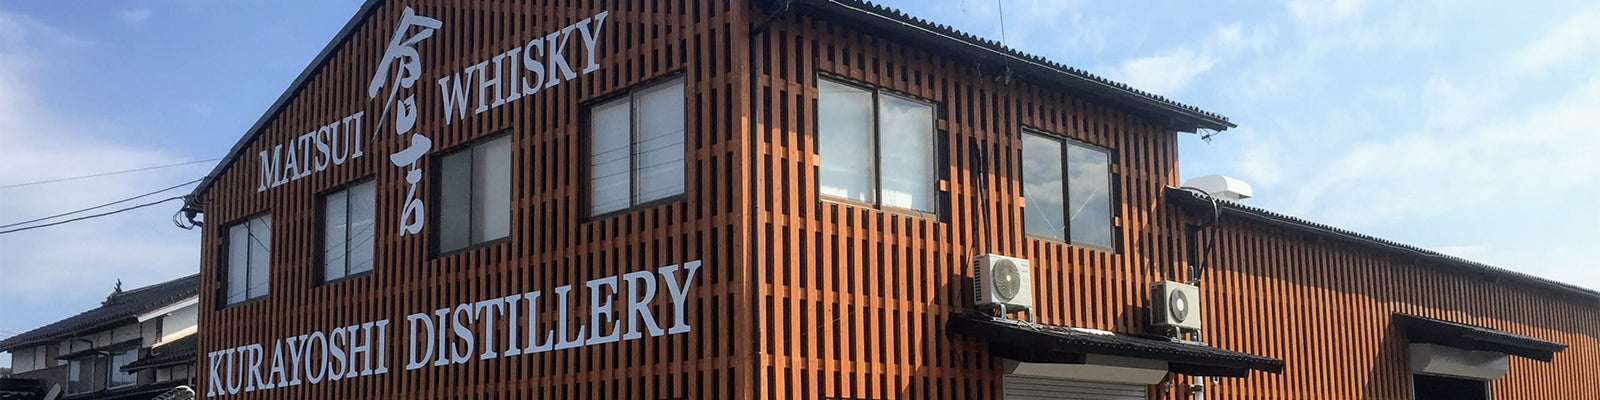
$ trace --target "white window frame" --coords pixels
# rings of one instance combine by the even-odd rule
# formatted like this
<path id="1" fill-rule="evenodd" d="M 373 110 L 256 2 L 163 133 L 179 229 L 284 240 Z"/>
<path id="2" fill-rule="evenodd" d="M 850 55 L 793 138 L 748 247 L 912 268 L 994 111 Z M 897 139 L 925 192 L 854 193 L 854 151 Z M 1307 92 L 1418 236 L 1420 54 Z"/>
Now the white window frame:
<path id="1" fill-rule="evenodd" d="M 661 201 L 668 201 L 684 194 L 687 183 L 687 142 L 686 135 L 688 122 L 687 113 L 687 84 L 683 76 L 676 76 L 629 89 L 618 97 L 606 99 L 588 107 L 585 114 L 588 140 L 585 146 L 588 163 L 585 172 L 589 190 L 586 194 L 589 217 L 595 217 L 624 212 L 631 209 Z M 669 133 L 676 141 L 676 147 L 684 151 L 678 155 L 677 168 L 682 175 L 676 189 L 646 197 L 640 187 L 643 175 L 649 166 L 641 166 L 641 159 L 647 147 L 645 140 L 641 140 L 642 96 L 669 89 L 674 86 L 681 88 L 673 98 L 678 100 L 676 110 L 682 117 L 683 126 L 678 127 L 675 135 Z M 596 165 L 595 143 L 596 133 L 595 111 L 626 102 L 629 113 L 629 120 L 627 152 L 627 203 L 614 208 L 601 208 L 596 205 L 598 187 L 594 173 Z M 671 147 L 672 143 L 667 145 L 649 144 L 658 147 Z"/>
<path id="2" fill-rule="evenodd" d="M 1076 147 L 1104 154 L 1106 159 L 1106 172 L 1107 200 L 1109 209 L 1105 223 L 1110 233 L 1109 243 L 1104 244 L 1081 241 L 1073 234 L 1071 212 L 1064 212 L 1062 220 L 1063 238 L 1044 236 L 1030 232 L 1028 228 L 1024 227 L 1025 236 L 1039 239 L 1069 243 L 1078 246 L 1113 251 L 1118 247 L 1119 229 L 1116 220 L 1118 215 L 1117 208 L 1119 198 L 1115 175 L 1116 160 L 1113 151 L 1107 148 L 1054 134 L 1038 129 L 1026 127 L 1021 129 L 1021 135 L 1031 135 L 1054 142 L 1058 145 L 1060 157 L 1062 200 L 1064 207 L 1070 206 L 1073 183 L 1071 174 L 1067 167 L 1071 164 L 1070 148 Z M 1027 162 L 1024 156 L 1018 159 L 1019 182 L 1026 186 L 1027 179 L 1021 164 Z M 1028 212 L 1027 208 L 1036 206 L 1032 204 L 1025 204 L 1029 194 L 1025 192 L 1024 212 Z"/>
<path id="3" fill-rule="evenodd" d="M 272 215 L 264 213 L 242 219 L 228 225 L 223 231 L 226 246 L 223 253 L 224 277 L 222 300 L 225 305 L 239 304 L 263 297 L 270 293 L 272 254 Z M 245 252 L 245 265 L 242 270 L 244 277 L 242 289 L 234 287 L 234 253 L 242 244 Z M 237 243 L 232 234 L 233 229 L 242 225 L 246 228 L 246 236 L 249 240 L 245 243 Z M 265 249 L 267 253 L 261 265 L 254 265 L 254 252 L 259 248 Z M 262 275 L 266 282 L 253 282 L 256 268 L 262 268 L 266 271 Z M 257 220 L 265 231 L 265 235 L 256 233 Z M 234 294 L 243 292 L 243 296 L 238 300 L 232 300 Z M 252 290 L 258 283 L 260 288 L 259 292 Z"/>
<path id="4" fill-rule="evenodd" d="M 481 187 L 475 184 L 477 180 L 472 169 L 475 164 L 476 150 L 499 140 L 507 140 L 507 159 L 514 163 L 516 144 L 513 136 L 508 132 L 502 131 L 482 138 L 439 155 L 436 182 L 442 181 L 447 172 L 445 162 L 449 158 L 465 153 L 468 157 L 467 168 L 468 189 L 463 193 L 443 193 L 443 184 L 437 185 L 434 191 L 437 200 L 433 209 L 436 229 L 433 242 L 436 254 L 443 255 L 456 253 L 509 239 L 510 229 L 498 236 L 473 238 L 474 224 L 478 222 L 480 213 L 485 211 L 472 206 L 473 201 Z M 447 233 L 443 229 L 446 216 L 444 196 L 464 196 L 468 209 L 465 222 L 467 238 L 463 246 L 452 248 L 444 248 Z M 505 209 L 487 212 L 504 213 L 502 219 L 508 224 L 511 217 L 511 204 L 514 200 L 515 192 L 512 187 L 515 176 L 513 165 L 504 165 L 508 172 L 508 176 L 504 183 L 507 196 Z"/>
<path id="5" fill-rule="evenodd" d="M 375 246 L 377 225 L 376 210 L 376 180 L 365 179 L 319 196 L 323 222 L 322 239 L 323 249 L 321 261 L 323 283 L 333 282 L 369 273 L 375 269 L 375 265 L 368 265 L 365 270 L 352 272 L 352 255 L 356 253 L 351 247 L 367 246 L 365 256 L 370 263 L 375 263 Z M 351 227 L 356 221 L 350 220 L 356 207 L 365 207 L 371 220 L 366 227 L 352 232 Z M 353 194 L 362 190 L 370 191 L 372 195 L 371 201 L 363 204 L 356 204 Z M 343 198 L 343 212 L 337 215 L 328 208 L 329 201 L 336 198 Z M 333 237 L 332 225 L 338 219 L 342 227 L 339 237 Z M 331 256 L 331 245 L 338 245 L 343 253 L 336 258 Z M 338 271 L 337 276 L 331 275 L 333 271 Z"/>
<path id="6" fill-rule="evenodd" d="M 941 147 L 940 135 L 938 125 L 939 114 L 937 104 L 926 100 L 888 91 L 880 87 L 858 83 L 830 75 L 820 75 L 816 77 L 819 89 L 823 80 L 833 84 L 857 88 L 872 94 L 872 121 L 870 129 L 872 137 L 871 155 L 873 171 L 871 171 L 872 191 L 872 201 L 866 202 L 822 193 L 820 172 L 818 179 L 818 190 L 819 198 L 828 201 L 855 204 L 865 204 L 880 209 L 903 210 L 917 213 L 936 214 L 940 213 L 939 185 L 941 164 L 938 159 Z M 882 142 L 883 106 L 885 96 L 929 107 L 931 117 L 929 134 L 928 164 L 930 168 L 926 174 L 928 192 L 920 194 L 927 196 L 928 209 L 921 209 L 899 206 L 886 203 L 884 185 L 884 147 Z M 816 109 L 817 119 L 822 118 L 820 102 L 824 101 L 820 92 Z M 813 126 L 820 130 L 820 121 L 814 121 Z M 823 149 L 818 149 L 818 155 L 821 156 Z M 823 163 L 827 162 L 825 157 L 820 157 Z"/>
<path id="7" fill-rule="evenodd" d="M 107 385 L 106 389 L 117 389 L 135 386 L 138 384 L 138 372 L 125 372 L 121 371 L 121 367 L 139 360 L 139 348 L 132 348 L 121 351 L 113 352 L 108 358 Z M 115 385 L 117 374 L 122 374 L 133 377 L 131 381 L 125 384 Z M 126 355 L 131 353 L 132 359 L 123 364 L 118 365 L 117 360 L 118 356 Z"/>

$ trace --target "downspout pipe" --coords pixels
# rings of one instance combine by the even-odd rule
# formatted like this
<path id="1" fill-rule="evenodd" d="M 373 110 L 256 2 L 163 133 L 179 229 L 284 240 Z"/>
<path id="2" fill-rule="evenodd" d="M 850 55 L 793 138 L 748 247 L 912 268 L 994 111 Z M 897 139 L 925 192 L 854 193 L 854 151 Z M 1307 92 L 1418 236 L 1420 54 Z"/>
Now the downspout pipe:
<path id="1" fill-rule="evenodd" d="M 771 23 L 777 18 L 791 10 L 793 5 L 793 0 L 784 0 L 784 1 L 779 9 L 771 13 L 765 18 L 751 29 L 750 34 L 752 38 L 758 35 L 764 34 L 770 23 Z M 752 51 L 752 62 L 754 62 L 754 54 Z M 754 47 L 754 43 L 752 43 L 752 47 Z"/>
<path id="2" fill-rule="evenodd" d="M 1216 227 L 1221 215 L 1221 209 L 1215 198 L 1208 195 L 1205 197 L 1211 200 L 1211 214 L 1208 219 L 1201 223 L 1188 225 L 1185 229 L 1185 238 L 1187 242 L 1188 264 L 1187 273 L 1188 283 L 1195 285 L 1200 283 L 1204 270 L 1204 256 L 1201 252 L 1199 236 L 1201 231 Z M 1186 186 L 1179 189 L 1202 193 L 1206 193 L 1200 189 Z"/>

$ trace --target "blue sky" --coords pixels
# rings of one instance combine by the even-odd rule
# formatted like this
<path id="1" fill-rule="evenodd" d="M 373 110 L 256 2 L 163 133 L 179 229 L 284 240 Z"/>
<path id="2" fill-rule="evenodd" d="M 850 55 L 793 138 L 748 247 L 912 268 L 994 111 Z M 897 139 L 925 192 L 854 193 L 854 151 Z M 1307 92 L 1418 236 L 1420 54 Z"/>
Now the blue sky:
<path id="1" fill-rule="evenodd" d="M 1150 1 L 1140 2 L 1062 1 L 897 0 L 884 4 L 1080 68 L 1228 116 L 1240 126 L 1203 143 L 1196 135 L 1180 135 L 1183 178 L 1220 172 L 1252 183 L 1256 196 L 1248 204 L 1599 290 L 1600 272 L 1592 255 L 1600 240 L 1600 135 L 1592 131 L 1600 124 L 1600 3 L 1581 1 L 1526 3 L 1495 1 Z M 0 150 L 0 185 L 219 157 L 241 136 L 358 8 L 359 1 L 167 0 L 163 1 L 11 1 L 0 3 Z M 119 277 L 127 287 L 143 286 L 197 271 L 199 232 L 177 229 L 169 222 L 176 205 L 172 203 L 102 219 L 0 236 L 0 338 L 97 306 Z M 198 178 L 211 169 L 210 163 L 102 178 L 0 190 L 0 225 L 98 204 Z"/>

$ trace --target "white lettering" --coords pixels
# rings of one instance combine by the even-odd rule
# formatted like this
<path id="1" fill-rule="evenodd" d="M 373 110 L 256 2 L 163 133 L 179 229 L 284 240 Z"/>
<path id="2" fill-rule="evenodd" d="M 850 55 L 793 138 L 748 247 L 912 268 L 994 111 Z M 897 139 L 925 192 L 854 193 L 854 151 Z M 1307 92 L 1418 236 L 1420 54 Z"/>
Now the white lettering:
<path id="1" fill-rule="evenodd" d="M 589 292 L 590 317 L 589 322 L 593 328 L 587 342 L 590 345 L 609 343 L 619 341 L 619 335 L 621 324 L 617 323 L 613 315 L 612 299 L 617 293 L 616 288 L 618 283 L 618 279 L 615 275 L 588 281 L 586 285 Z M 611 329 L 607 332 L 606 325 L 611 325 Z M 610 288 L 610 293 L 606 293 L 605 288 Z M 603 331 L 608 333 L 602 334 Z"/>
<path id="2" fill-rule="evenodd" d="M 582 73 L 586 75 L 596 71 L 600 67 L 596 61 L 596 53 L 598 45 L 598 38 L 604 25 L 604 22 L 608 15 L 608 11 L 603 11 L 591 18 L 583 20 L 575 24 L 585 44 L 586 50 L 586 63 Z M 590 29 L 591 19 L 594 27 L 592 33 Z"/>
<path id="3" fill-rule="evenodd" d="M 426 313 L 417 313 L 406 316 L 410 329 L 410 340 L 407 340 L 408 346 L 408 361 L 405 370 L 414 370 L 424 367 L 433 357 L 435 348 L 433 344 L 436 331 L 432 318 Z M 418 348 L 418 339 L 421 339 L 422 346 L 427 352 L 419 357 Z M 419 335 L 419 327 L 424 329 L 425 335 Z"/>
<path id="4" fill-rule="evenodd" d="M 409 328 L 402 332 L 407 348 L 405 371 L 446 365 L 589 346 L 693 331 L 687 315 L 689 296 L 702 261 L 695 261 L 586 280 L 583 286 L 564 285 L 554 288 L 555 312 L 540 308 L 541 290 L 449 306 L 405 316 Z M 209 352 L 207 397 L 212 397 L 300 385 L 302 373 L 311 384 L 387 373 L 387 319 L 380 319 L 274 340 L 270 365 L 262 344 L 250 344 Z M 659 290 L 664 288 L 674 313 L 673 323 L 663 324 L 651 307 Z M 506 329 L 500 331 L 499 316 L 504 315 Z M 497 342 L 502 340 L 506 343 L 502 352 Z M 540 316 L 554 314 L 553 321 Z M 626 306 L 617 310 L 619 299 Z M 588 293 L 572 293 L 577 288 Z"/>
<path id="5" fill-rule="evenodd" d="M 665 281 L 669 294 L 673 299 L 675 323 L 667 332 L 669 335 L 689 332 L 693 329 L 685 321 L 685 301 L 687 290 L 690 286 L 701 263 L 697 260 L 686 263 L 685 268 L 689 271 L 680 286 L 676 275 L 680 268 L 676 265 L 660 268 L 659 273 Z"/>
<path id="6" fill-rule="evenodd" d="M 661 336 L 663 333 L 649 307 L 655 296 L 657 286 L 654 271 L 645 270 L 628 273 L 624 275 L 628 288 L 629 295 L 625 296 L 626 304 L 625 318 L 628 328 L 622 339 L 631 340 L 643 338 L 639 328 L 643 326 L 651 337 Z"/>

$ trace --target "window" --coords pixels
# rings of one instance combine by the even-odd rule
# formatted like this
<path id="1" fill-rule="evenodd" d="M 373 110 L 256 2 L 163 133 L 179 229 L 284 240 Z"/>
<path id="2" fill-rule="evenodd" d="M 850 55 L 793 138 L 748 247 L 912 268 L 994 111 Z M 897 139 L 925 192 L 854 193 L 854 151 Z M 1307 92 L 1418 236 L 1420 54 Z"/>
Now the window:
<path id="1" fill-rule="evenodd" d="M 73 359 L 69 360 L 67 394 L 79 394 L 89 392 L 93 390 L 93 376 L 95 360 L 93 357 Z"/>
<path id="2" fill-rule="evenodd" d="M 1108 248 L 1114 247 L 1112 223 L 1110 156 L 1107 151 L 1025 130 L 1023 134 L 1022 168 L 1025 202 L 1024 224 L 1027 234 L 1031 235 Z"/>
<path id="3" fill-rule="evenodd" d="M 819 78 L 818 124 L 820 167 L 820 191 L 823 196 L 883 206 L 929 212 L 934 212 L 936 180 L 935 151 L 935 115 L 932 105 L 907 98 Z"/>
<path id="4" fill-rule="evenodd" d="M 375 182 L 367 181 L 323 196 L 324 237 L 323 265 L 324 281 L 331 281 L 373 270 L 375 226 L 374 220 L 375 194 Z"/>
<path id="5" fill-rule="evenodd" d="M 511 136 L 502 135 L 496 138 L 483 141 L 445 155 L 441 158 L 440 185 L 438 248 L 441 253 L 447 253 L 507 237 L 510 231 L 511 183 Z"/>
<path id="6" fill-rule="evenodd" d="M 684 132 L 685 128 L 684 84 L 680 78 L 629 93 L 621 98 L 602 103 L 593 107 L 590 113 L 590 216 L 599 215 L 682 194 L 684 190 L 685 170 Z"/>
<path id="7" fill-rule="evenodd" d="M 136 348 L 112 354 L 111 359 L 107 389 L 131 386 L 137 383 L 137 373 L 133 372 L 126 372 L 122 370 L 123 367 L 137 360 L 139 349 Z"/>
<path id="8" fill-rule="evenodd" d="M 268 291 L 269 268 L 271 247 L 271 215 L 262 215 L 235 224 L 228 228 L 226 275 L 226 304 L 234 304 L 266 295 Z"/>

